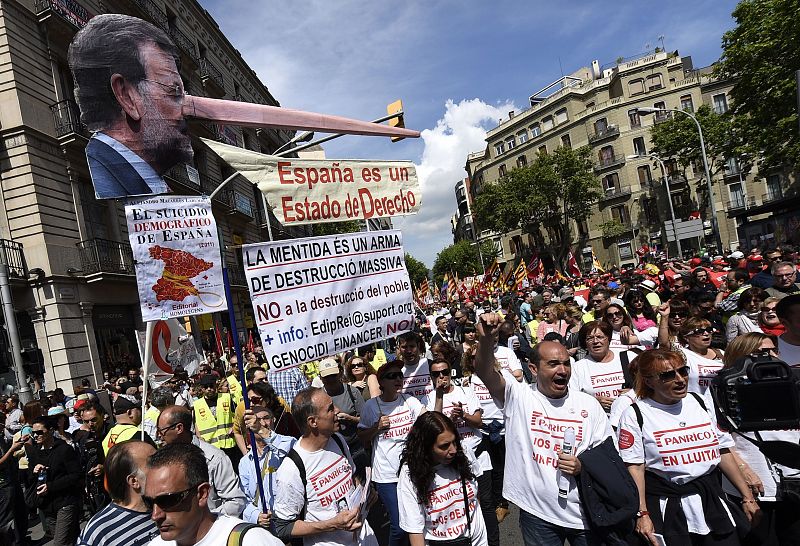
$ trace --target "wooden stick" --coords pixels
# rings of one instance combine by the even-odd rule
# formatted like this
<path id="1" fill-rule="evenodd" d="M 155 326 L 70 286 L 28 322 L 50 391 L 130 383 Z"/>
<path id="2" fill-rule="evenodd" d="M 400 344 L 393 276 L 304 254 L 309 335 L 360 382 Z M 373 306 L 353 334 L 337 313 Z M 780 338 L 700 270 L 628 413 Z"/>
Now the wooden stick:
<path id="1" fill-rule="evenodd" d="M 307 130 L 330 133 L 382 136 L 397 136 L 417 138 L 421 135 L 418 131 L 336 116 L 302 111 L 245 102 L 216 99 L 186 95 L 183 107 L 184 116 L 227 124 L 254 127 L 274 127 L 286 129 Z"/>

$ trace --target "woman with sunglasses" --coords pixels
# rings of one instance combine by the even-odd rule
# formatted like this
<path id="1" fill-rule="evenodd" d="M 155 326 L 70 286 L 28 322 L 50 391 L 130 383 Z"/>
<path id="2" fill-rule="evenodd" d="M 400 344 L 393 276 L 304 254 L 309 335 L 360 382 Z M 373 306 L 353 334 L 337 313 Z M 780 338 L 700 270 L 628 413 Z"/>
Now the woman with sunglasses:
<path id="1" fill-rule="evenodd" d="M 758 320 L 762 302 L 766 299 L 767 295 L 765 291 L 756 287 L 752 287 L 741 293 L 737 302 L 737 306 L 738 312 L 729 318 L 726 327 L 726 338 L 729 343 L 739 336 L 749 332 L 761 332 Z"/>
<path id="2" fill-rule="evenodd" d="M 462 448 L 458 431 L 451 419 L 439 412 L 428 412 L 417 420 L 411 430 L 401 456 L 401 467 L 398 488 L 398 498 L 400 509 L 400 523 L 403 529 L 408 532 L 411 546 L 437 545 L 466 546 L 488 546 L 487 535 L 482 513 L 479 507 L 476 474 L 480 474 L 474 459 L 468 456 Z"/>
<path id="3" fill-rule="evenodd" d="M 734 444 L 733 439 L 717 427 L 714 411 L 702 397 L 689 393 L 689 369 L 680 354 L 662 349 L 644 352 L 639 358 L 635 389 L 640 399 L 623 412 L 618 431 L 618 445 L 620 454 L 636 484 L 639 494 L 639 508 L 636 521 L 636 532 L 648 545 L 659 546 L 656 534 L 662 535 L 667 546 L 724 546 L 741 544 L 736 531 L 748 528 L 748 523 L 758 516 L 759 506 L 744 479 L 730 450 Z M 720 482 L 720 473 L 724 474 L 741 494 L 742 509 L 726 500 Z"/>
<path id="4" fill-rule="evenodd" d="M 371 364 L 364 358 L 356 354 L 347 360 L 344 367 L 344 373 L 345 381 L 352 387 L 359 390 L 364 400 L 364 402 L 380 394 L 380 389 L 375 371 Z"/>
<path id="5" fill-rule="evenodd" d="M 616 303 L 611 303 L 607 308 L 601 320 L 609 325 L 612 329 L 612 336 L 610 342 L 610 349 L 616 353 L 633 349 L 641 349 L 646 348 L 640 344 L 639 332 L 635 330 L 631 319 L 624 307 Z M 652 341 L 656 336 L 656 328 L 652 327 L 649 332 L 644 332 L 643 338 L 650 341 L 649 346 L 652 346 Z"/>
<path id="6" fill-rule="evenodd" d="M 656 327 L 658 321 L 657 316 L 653 308 L 642 293 L 638 290 L 630 290 L 625 296 L 625 308 L 631 318 L 632 324 L 636 331 L 645 331 L 646 329 Z"/>
<path id="7" fill-rule="evenodd" d="M 800 479 L 800 470 L 779 465 L 766 458 L 752 443 L 736 434 L 734 439 L 740 467 L 747 483 L 754 495 L 760 494 L 759 503 L 763 513 L 761 521 L 745 539 L 744 544 L 754 546 L 788 544 L 800 544 L 800 506 L 796 500 L 786 495 L 781 486 L 782 479 Z M 736 364 L 739 359 L 748 356 L 754 357 L 763 356 L 779 359 L 774 338 L 762 333 L 752 332 L 741 335 L 728 345 L 724 358 L 724 367 L 728 368 Z M 765 431 L 756 433 L 746 432 L 741 434 L 753 439 L 769 441 L 778 440 L 796 444 L 800 443 L 800 430 Z M 728 483 L 723 483 L 726 492 L 740 499 L 739 492 Z"/>
<path id="8" fill-rule="evenodd" d="M 409 432 L 419 416 L 426 412 L 425 407 L 415 397 L 400 393 L 404 378 L 402 361 L 392 361 L 383 365 L 377 373 L 381 394 L 365 403 L 358 428 L 358 433 L 363 445 L 372 447 L 372 480 L 376 487 L 378 495 L 387 511 L 390 522 L 390 545 L 395 546 L 407 543 L 407 536 L 400 526 L 397 495 L 397 487 L 400 455 Z"/>
<path id="9" fill-rule="evenodd" d="M 680 350 L 685 362 L 689 367 L 689 391 L 705 396 L 713 379 L 722 367 L 723 350 L 711 347 L 713 328 L 708 320 L 696 317 L 690 317 L 681 326 L 679 339 L 682 343 Z M 708 397 L 710 401 L 710 392 Z"/>
<path id="10" fill-rule="evenodd" d="M 776 313 L 776 309 L 779 299 L 774 297 L 768 297 L 762 303 L 758 317 L 759 328 L 765 334 L 777 337 L 782 335 L 786 331 L 786 327 L 782 324 Z"/>
<path id="11" fill-rule="evenodd" d="M 660 317 L 657 342 L 657 347 L 677 351 L 681 347 L 678 338 L 681 326 L 690 315 L 690 309 L 688 304 L 684 300 L 673 298 L 660 306 L 657 310 Z"/>

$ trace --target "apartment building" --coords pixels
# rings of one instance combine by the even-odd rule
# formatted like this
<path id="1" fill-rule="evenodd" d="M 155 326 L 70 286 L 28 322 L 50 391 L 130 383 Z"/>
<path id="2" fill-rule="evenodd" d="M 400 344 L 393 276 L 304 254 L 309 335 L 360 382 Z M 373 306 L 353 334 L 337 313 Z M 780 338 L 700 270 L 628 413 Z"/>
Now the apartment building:
<path id="1" fill-rule="evenodd" d="M 68 393 L 78 379 L 89 376 L 94 384 L 106 372 L 114 373 L 140 360 L 136 336 L 143 329 L 123 207 L 120 202 L 95 200 L 84 153 L 89 134 L 81 124 L 66 57 L 71 38 L 93 15 L 110 12 L 134 15 L 165 29 L 181 52 L 181 73 L 187 94 L 280 106 L 201 4 L 193 0 L 10 0 L 0 4 L 0 110 L 2 213 L 0 217 L 0 248 L 10 271 L 13 301 L 26 358 L 34 368 L 42 365 L 47 388 L 62 387 Z M 265 207 L 260 193 L 242 177 L 237 177 L 213 198 L 213 211 L 225 244 L 224 258 L 229 268 L 237 324 L 241 333 L 255 327 L 241 263 L 240 244 L 309 234 L 308 229 L 285 229 Z M 176 166 L 165 178 L 176 195 L 208 195 L 233 171 L 199 142 L 201 136 L 268 154 L 289 142 L 294 133 L 281 130 L 241 128 L 191 120 L 190 127 L 195 153 L 193 164 Z M 213 323 L 228 325 L 228 313 L 200 316 L 198 322 L 209 347 Z M 10 383 L 13 374 L 0 375 L 0 382 Z"/>
<path id="2" fill-rule="evenodd" d="M 590 264 L 592 248 L 603 265 L 636 263 L 635 251 L 644 244 L 669 248 L 670 254 L 676 255 L 677 245 L 668 242 L 665 224 L 671 217 L 668 194 L 677 220 L 685 220 L 699 213 L 704 228 L 701 236 L 680 240 L 683 250 L 713 247 L 715 239 L 708 204 L 703 165 L 692 165 L 684 175 L 672 158 L 661 158 L 666 168 L 666 186 L 663 181 L 659 162 L 645 156 L 652 153 L 650 130 L 653 125 L 666 121 L 672 114 L 639 115 L 635 108 L 648 107 L 694 111 L 703 103 L 720 113 L 727 110 L 732 82 L 714 80 L 709 69 L 695 70 L 690 57 L 683 57 L 677 52 L 656 51 L 630 60 L 621 59 L 604 68 L 598 61 L 552 83 L 530 97 L 530 106 L 522 112 L 513 112 L 487 133 L 486 148 L 467 157 L 466 168 L 470 178 L 472 197 L 479 195 L 484 185 L 496 182 L 512 169 L 525 166 L 538 155 L 563 146 L 578 147 L 590 145 L 594 159 L 594 172 L 601 181 L 604 192 L 587 221 L 572 224 L 573 246 L 586 265 Z M 779 227 L 769 218 L 786 195 L 795 191 L 787 173 L 741 173 L 736 158 L 727 158 L 725 171 L 713 175 L 713 196 L 722 243 L 727 250 L 774 238 Z M 533 238 L 518 230 L 503 234 L 480 232 L 479 239 L 493 239 L 501 253 L 501 260 L 512 263 L 531 254 Z M 548 264 L 549 257 L 546 249 L 537 249 Z"/>

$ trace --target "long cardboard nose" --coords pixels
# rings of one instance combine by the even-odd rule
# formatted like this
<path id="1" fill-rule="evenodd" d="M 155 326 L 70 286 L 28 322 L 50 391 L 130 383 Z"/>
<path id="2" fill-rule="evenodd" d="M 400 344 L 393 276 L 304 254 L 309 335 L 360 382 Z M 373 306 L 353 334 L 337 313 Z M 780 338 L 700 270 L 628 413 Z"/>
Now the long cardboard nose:
<path id="1" fill-rule="evenodd" d="M 287 129 L 316 131 L 326 133 L 335 133 L 392 137 L 393 136 L 418 138 L 421 134 L 417 131 L 337 116 L 321 114 L 265 105 L 186 95 L 182 111 L 184 116 L 227 124 L 254 127 L 273 127 Z"/>

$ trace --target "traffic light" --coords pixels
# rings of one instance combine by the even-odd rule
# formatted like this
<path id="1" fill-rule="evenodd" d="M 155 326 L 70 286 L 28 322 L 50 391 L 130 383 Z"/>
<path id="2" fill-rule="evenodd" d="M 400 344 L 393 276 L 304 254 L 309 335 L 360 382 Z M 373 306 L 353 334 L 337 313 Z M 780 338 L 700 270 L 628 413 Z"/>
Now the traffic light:
<path id="1" fill-rule="evenodd" d="M 388 115 L 399 113 L 399 115 L 388 120 L 390 126 L 394 127 L 405 128 L 404 121 L 402 100 L 399 99 L 387 106 L 387 113 Z M 390 137 L 392 142 L 396 142 L 404 139 L 404 137 L 399 137 L 394 136 Z"/>

